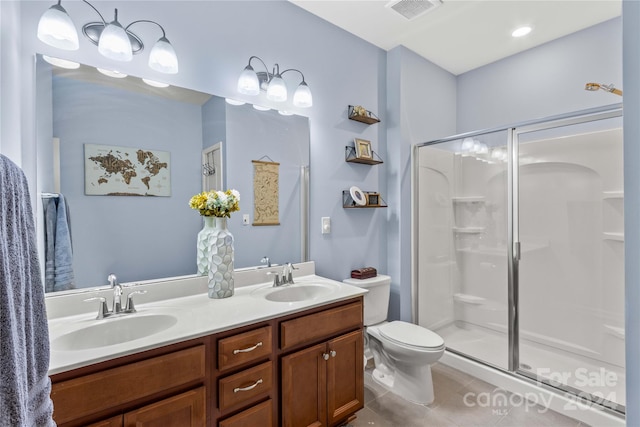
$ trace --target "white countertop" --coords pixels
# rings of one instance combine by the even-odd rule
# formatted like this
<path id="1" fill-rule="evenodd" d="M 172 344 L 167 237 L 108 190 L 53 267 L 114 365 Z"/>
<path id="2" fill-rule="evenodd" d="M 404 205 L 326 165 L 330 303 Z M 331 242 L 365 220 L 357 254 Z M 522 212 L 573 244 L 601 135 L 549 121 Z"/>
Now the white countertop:
<path id="1" fill-rule="evenodd" d="M 49 330 L 51 346 L 49 375 L 89 365 L 99 362 L 159 347 L 228 330 L 335 302 L 352 298 L 364 294 L 367 290 L 311 274 L 295 277 L 295 284 L 286 286 L 296 286 L 315 283 L 324 283 L 332 286 L 333 290 L 327 294 L 314 299 L 295 302 L 280 302 L 265 300 L 264 295 L 271 287 L 271 283 L 264 281 L 258 284 L 236 287 L 234 296 L 223 299 L 210 299 L 207 294 L 202 292 L 182 297 L 174 297 L 146 302 L 142 299 L 147 295 L 136 295 L 136 313 L 96 320 L 98 302 L 89 305 L 96 310 L 86 311 L 86 304 L 80 301 L 85 311 L 79 314 L 61 315 L 59 308 L 48 307 L 49 315 Z M 60 350 L 56 344 L 57 339 L 67 334 L 93 325 L 115 321 L 125 316 L 148 316 L 152 314 L 170 314 L 178 319 L 174 325 L 163 331 L 137 339 L 118 344 L 80 350 Z M 193 281 L 199 289 L 206 288 L 206 277 L 183 279 Z M 85 293 L 82 298 L 88 298 L 94 295 Z M 74 305 L 78 303 L 79 298 L 75 297 Z M 107 298 L 110 307 L 112 298 Z M 153 289 L 152 283 L 146 289 Z M 302 273 L 309 272 L 303 268 Z"/>

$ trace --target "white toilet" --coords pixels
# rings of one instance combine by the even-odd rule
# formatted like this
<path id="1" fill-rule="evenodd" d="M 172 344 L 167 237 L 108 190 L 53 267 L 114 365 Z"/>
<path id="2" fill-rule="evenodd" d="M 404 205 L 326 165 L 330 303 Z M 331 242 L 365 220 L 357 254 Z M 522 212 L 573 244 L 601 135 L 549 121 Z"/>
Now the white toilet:
<path id="1" fill-rule="evenodd" d="M 366 328 L 365 339 L 365 357 L 373 357 L 375 365 L 373 376 L 374 380 L 399 396 L 409 401 L 424 405 L 432 403 L 434 399 L 431 365 L 440 359 L 445 349 L 444 340 L 434 332 L 417 325 L 401 321 L 386 322 L 387 317 L 391 277 L 379 274 L 377 277 L 362 280 L 356 279 L 345 279 L 344 283 L 367 289 L 368 293 L 364 295 L 364 324 Z"/>

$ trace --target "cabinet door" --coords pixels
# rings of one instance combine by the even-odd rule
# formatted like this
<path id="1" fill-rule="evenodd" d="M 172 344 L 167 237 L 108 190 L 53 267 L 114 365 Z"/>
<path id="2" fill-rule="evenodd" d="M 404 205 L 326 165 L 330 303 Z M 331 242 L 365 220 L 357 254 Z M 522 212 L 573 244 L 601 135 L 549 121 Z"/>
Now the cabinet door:
<path id="1" fill-rule="evenodd" d="M 327 387 L 328 425 L 334 425 L 337 421 L 341 421 L 364 406 L 364 382 L 363 349 L 363 337 L 361 329 L 337 338 L 328 342 L 328 351 L 330 356 L 327 366 Z"/>
<path id="2" fill-rule="evenodd" d="M 205 426 L 206 417 L 205 410 L 205 387 L 200 388 L 183 393 L 146 406 L 134 411 L 129 412 L 124 415 L 124 427 L 201 427 Z"/>
<path id="3" fill-rule="evenodd" d="M 327 362 L 323 357 L 326 353 L 326 343 L 304 349 L 282 358 L 281 364 L 282 372 L 282 397 L 281 406 L 282 426 L 287 427 L 316 426 L 323 426 L 326 422 L 326 374 Z"/>

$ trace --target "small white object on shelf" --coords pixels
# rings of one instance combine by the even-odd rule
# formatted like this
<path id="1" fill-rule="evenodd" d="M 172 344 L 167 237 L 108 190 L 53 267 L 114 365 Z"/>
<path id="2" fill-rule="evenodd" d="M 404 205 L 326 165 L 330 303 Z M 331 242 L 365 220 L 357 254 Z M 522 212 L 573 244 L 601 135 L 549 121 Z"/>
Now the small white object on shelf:
<path id="1" fill-rule="evenodd" d="M 363 206 L 367 204 L 366 198 L 363 192 L 357 186 L 354 186 L 350 187 L 350 194 L 354 202 L 359 206 Z"/>

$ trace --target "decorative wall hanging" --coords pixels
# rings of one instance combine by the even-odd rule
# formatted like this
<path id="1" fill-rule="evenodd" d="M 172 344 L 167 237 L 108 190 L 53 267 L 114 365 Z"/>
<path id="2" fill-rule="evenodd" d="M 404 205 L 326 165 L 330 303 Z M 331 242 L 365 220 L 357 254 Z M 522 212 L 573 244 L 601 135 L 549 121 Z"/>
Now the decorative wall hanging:
<path id="1" fill-rule="evenodd" d="M 275 225 L 279 225 L 279 163 L 271 161 L 253 160 L 254 170 L 254 220 L 253 225 L 258 226 Z"/>
<path id="2" fill-rule="evenodd" d="M 138 148 L 89 144 L 84 144 L 85 172 L 85 195 L 158 196 L 171 196 L 170 166 L 170 153 L 165 151 L 147 150 Z"/>

